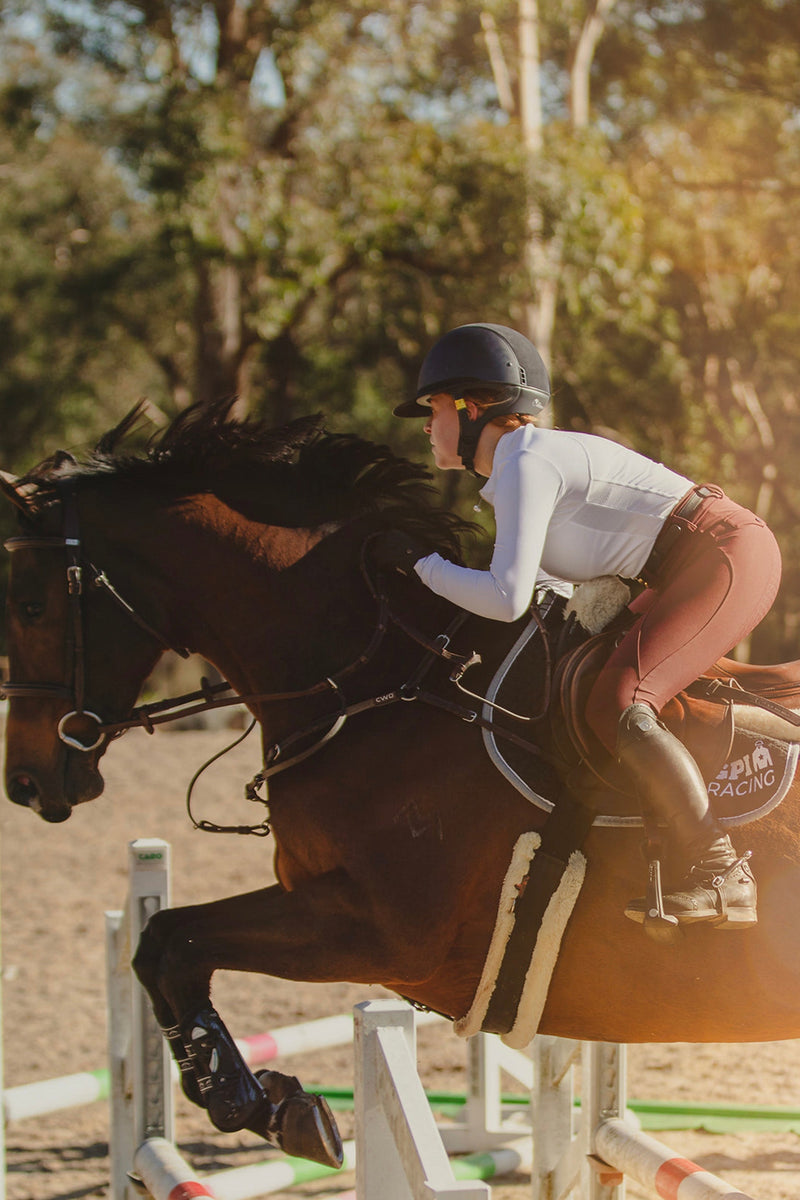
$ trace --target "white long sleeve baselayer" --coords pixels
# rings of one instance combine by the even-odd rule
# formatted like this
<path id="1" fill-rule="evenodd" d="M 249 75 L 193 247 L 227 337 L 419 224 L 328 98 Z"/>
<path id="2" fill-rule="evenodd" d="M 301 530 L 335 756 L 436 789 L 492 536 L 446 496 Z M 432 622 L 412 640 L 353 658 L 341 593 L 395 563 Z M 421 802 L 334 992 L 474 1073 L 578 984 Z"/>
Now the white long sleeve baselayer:
<path id="1" fill-rule="evenodd" d="M 526 611 L 541 575 L 577 583 L 605 574 L 636 578 L 643 568 L 668 513 L 693 486 L 692 481 L 657 462 L 599 436 L 526 426 L 503 434 L 496 446 L 491 475 L 480 493 L 495 509 L 496 537 L 490 568 L 484 571 L 459 566 L 434 553 L 418 561 L 414 570 L 430 589 L 470 612 L 503 621 L 514 621 Z"/>

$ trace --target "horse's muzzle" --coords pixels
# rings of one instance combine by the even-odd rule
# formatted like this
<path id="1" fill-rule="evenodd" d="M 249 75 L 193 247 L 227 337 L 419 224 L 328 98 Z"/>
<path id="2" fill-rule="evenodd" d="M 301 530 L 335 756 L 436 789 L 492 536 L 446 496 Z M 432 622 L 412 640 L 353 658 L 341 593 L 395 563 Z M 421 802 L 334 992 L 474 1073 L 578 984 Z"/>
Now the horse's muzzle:
<path id="1" fill-rule="evenodd" d="M 6 791 L 9 798 L 14 803 L 30 809 L 48 823 L 61 823 L 69 818 L 75 806 L 98 796 L 104 791 L 104 782 L 97 767 L 87 762 L 87 755 L 69 753 L 62 765 L 63 772 L 50 773 L 34 770 L 26 763 L 8 767 L 6 774 Z"/>
<path id="2" fill-rule="evenodd" d="M 33 776 L 24 772 L 19 772 L 8 777 L 6 783 L 6 789 L 10 800 L 14 803 L 31 809 L 49 823 L 61 823 L 71 815 L 71 805 L 54 809 L 45 809 L 42 803 L 42 793 L 38 784 Z"/>
<path id="3" fill-rule="evenodd" d="M 33 807 L 38 800 L 39 794 L 38 787 L 30 775 L 24 773 L 20 773 L 8 778 L 6 790 L 10 800 L 16 804 L 27 807 Z"/>

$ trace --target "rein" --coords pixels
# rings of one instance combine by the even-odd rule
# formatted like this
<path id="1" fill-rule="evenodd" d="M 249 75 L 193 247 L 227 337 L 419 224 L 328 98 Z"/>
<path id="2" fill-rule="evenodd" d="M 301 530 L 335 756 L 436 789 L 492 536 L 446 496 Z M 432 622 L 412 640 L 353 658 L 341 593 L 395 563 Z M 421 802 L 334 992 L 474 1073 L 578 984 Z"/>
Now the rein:
<path id="1" fill-rule="evenodd" d="M 451 641 L 470 614 L 460 609 L 445 632 L 430 638 L 391 611 L 387 597 L 373 582 L 366 563 L 370 537 L 361 548 L 361 572 L 378 608 L 375 627 L 365 649 L 336 673 L 301 690 L 227 695 L 234 690 L 227 680 L 213 685 L 204 677 L 198 690 L 135 707 L 127 719 L 109 723 L 85 707 L 86 677 L 83 600 L 86 584 L 106 594 L 129 619 L 166 650 L 172 650 L 186 659 L 191 651 L 175 646 L 120 595 L 104 571 L 82 559 L 78 511 L 74 482 L 68 481 L 57 486 L 63 514 L 62 535 L 21 534 L 3 543 L 9 552 L 24 549 L 55 549 L 66 551 L 66 582 L 69 616 L 65 642 L 68 683 L 7 681 L 0 684 L 0 697 L 49 697 L 68 700 L 74 707 L 58 720 L 57 736 L 72 749 L 87 753 L 134 727 L 152 734 L 158 725 L 226 706 L 277 703 L 304 699 L 330 691 L 339 701 L 336 709 L 275 744 L 266 752 L 263 768 L 246 787 L 246 798 L 267 805 L 259 790 L 268 779 L 310 757 L 337 735 L 349 717 L 401 701 L 420 701 L 502 736 L 528 751 L 541 755 L 541 748 L 466 707 L 423 689 L 421 684 L 438 659 L 451 664 L 449 681 L 468 697 L 519 722 L 539 720 L 548 706 L 551 670 L 549 640 L 535 605 L 530 609 L 543 635 L 547 658 L 547 681 L 542 712 L 529 716 L 518 715 L 468 690 L 460 683 L 467 670 L 482 661 L 479 653 L 458 654 L 450 649 Z M 391 623 L 426 652 L 405 683 L 378 695 L 349 704 L 340 683 L 369 663 L 377 652 Z M 220 826 L 208 821 L 196 821 L 190 808 L 193 785 L 208 766 L 244 740 L 256 725 L 255 717 L 242 735 L 204 764 L 192 779 L 187 794 L 187 811 L 196 828 L 211 832 L 232 832 L 265 836 L 271 831 L 267 819 L 256 825 Z M 96 724 L 95 740 L 87 744 L 67 732 L 68 723 L 75 717 L 88 718 Z M 316 741 L 286 758 L 286 751 L 321 732 Z"/>
<path id="2" fill-rule="evenodd" d="M 304 689 L 285 692 L 255 692 L 225 696 L 224 693 L 233 691 L 232 685 L 226 681 L 211 685 L 204 676 L 200 689 L 180 696 L 135 707 L 127 720 L 102 725 L 103 730 L 114 738 L 132 728 L 142 727 L 149 733 L 153 733 L 158 725 L 223 707 L 245 705 L 256 703 L 277 703 L 307 698 L 328 691 L 342 695 L 337 679 L 345 678 L 370 661 L 379 647 L 389 624 L 388 601 L 379 610 L 375 628 L 366 648 L 334 676 L 327 677 Z"/>
<path id="3" fill-rule="evenodd" d="M 418 701 L 438 709 L 505 739 L 528 752 L 541 756 L 545 754 L 540 746 L 481 716 L 478 712 L 422 688 L 422 681 L 439 658 L 455 663 L 449 679 L 468 696 L 519 721 L 535 721 L 541 717 L 549 704 L 550 656 L 548 639 L 540 616 L 534 606 L 530 609 L 543 635 L 548 665 L 542 712 L 529 716 L 516 714 L 461 687 L 460 680 L 467 668 L 481 662 L 480 654 L 457 655 L 448 649 L 451 639 L 469 616 L 464 610 L 458 612 L 445 633 L 430 639 L 392 614 L 384 594 L 376 594 L 382 609 L 386 606 L 387 619 L 413 640 L 426 647 L 426 653 L 405 683 L 396 688 L 357 702 L 346 704 L 343 692 L 337 687 L 341 705 L 336 712 L 326 714 L 272 746 L 265 754 L 264 766 L 245 787 L 245 797 L 268 808 L 269 800 L 258 793 L 267 780 L 314 755 L 339 733 L 349 717 L 397 703 Z M 207 832 L 246 834 L 266 837 L 270 832 L 269 818 L 251 825 L 220 825 L 205 819 L 197 821 L 192 812 L 192 795 L 195 784 L 206 768 L 244 740 L 255 726 L 255 717 L 241 736 L 206 762 L 194 775 L 187 790 L 186 810 L 195 828 Z M 322 736 L 302 750 L 285 759 L 286 751 L 322 730 Z M 294 693 L 290 698 L 309 693 Z M 274 695 L 266 699 L 279 699 Z"/>
<path id="4" fill-rule="evenodd" d="M 502 737 L 528 752 L 542 756 L 544 752 L 540 746 L 481 716 L 478 712 L 421 688 L 422 682 L 438 659 L 453 664 L 449 678 L 464 694 L 495 711 L 522 722 L 534 722 L 541 718 L 549 707 L 552 672 L 552 658 L 549 639 L 542 617 L 535 603 L 529 609 L 542 635 L 545 651 L 546 671 L 543 701 L 540 712 L 527 716 L 514 713 L 464 688 L 460 681 L 467 670 L 482 661 L 479 653 L 459 654 L 449 650 L 451 640 L 471 614 L 462 609 L 458 611 L 445 632 L 430 638 L 391 611 L 386 595 L 376 587 L 366 566 L 370 538 L 366 540 L 361 551 L 361 573 L 382 615 L 378 626 L 384 633 L 389 622 L 425 649 L 426 653 L 408 679 L 398 687 L 368 699 L 345 705 L 343 693 L 338 689 L 341 702 L 338 712 L 320 717 L 309 725 L 270 747 L 265 756 L 264 766 L 245 788 L 246 799 L 268 806 L 268 800 L 258 792 L 269 778 L 309 758 L 340 732 L 348 717 L 400 702 L 420 701 Z M 187 812 L 195 827 L 210 832 L 229 832 L 265 836 L 271 831 L 268 818 L 256 825 L 221 826 L 209 821 L 196 821 L 191 806 L 192 790 L 202 771 L 228 750 L 238 746 L 253 729 L 254 720 L 242 736 L 210 760 L 194 775 L 187 792 Z M 283 757 L 288 749 L 321 730 L 325 730 L 319 739 L 287 759 Z"/>

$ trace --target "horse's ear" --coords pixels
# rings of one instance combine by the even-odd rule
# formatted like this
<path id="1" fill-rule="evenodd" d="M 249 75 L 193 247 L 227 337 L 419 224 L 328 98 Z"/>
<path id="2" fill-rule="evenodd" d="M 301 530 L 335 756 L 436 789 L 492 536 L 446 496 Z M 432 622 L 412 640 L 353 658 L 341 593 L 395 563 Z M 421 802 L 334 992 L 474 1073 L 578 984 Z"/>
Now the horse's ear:
<path id="1" fill-rule="evenodd" d="M 25 493 L 26 488 L 18 486 L 18 478 L 0 469 L 0 490 L 24 515 L 32 516 L 32 507 Z"/>

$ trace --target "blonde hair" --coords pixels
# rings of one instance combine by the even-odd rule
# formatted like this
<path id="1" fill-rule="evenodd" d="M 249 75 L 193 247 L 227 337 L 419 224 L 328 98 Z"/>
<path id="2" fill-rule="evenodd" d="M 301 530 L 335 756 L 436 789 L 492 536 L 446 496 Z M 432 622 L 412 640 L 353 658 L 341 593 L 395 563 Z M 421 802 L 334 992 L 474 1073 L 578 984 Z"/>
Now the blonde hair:
<path id="1" fill-rule="evenodd" d="M 507 431 L 519 428 L 525 425 L 536 423 L 536 418 L 533 414 L 517 413 L 511 413 L 492 418 L 489 423 Z M 481 409 L 485 409 L 502 399 L 490 388 L 479 387 L 463 391 L 463 398 L 472 401 Z"/>

